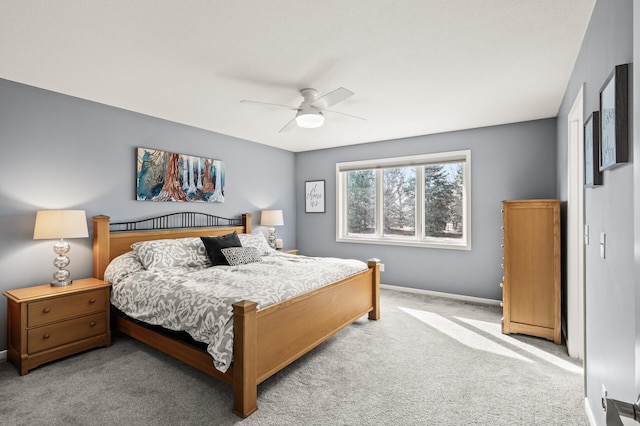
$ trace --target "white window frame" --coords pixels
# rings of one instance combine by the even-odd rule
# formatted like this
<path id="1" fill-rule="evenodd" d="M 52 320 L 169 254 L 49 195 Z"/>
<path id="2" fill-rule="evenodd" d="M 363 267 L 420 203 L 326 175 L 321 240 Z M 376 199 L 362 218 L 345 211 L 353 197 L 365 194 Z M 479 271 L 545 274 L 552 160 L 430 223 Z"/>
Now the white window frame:
<path id="1" fill-rule="evenodd" d="M 389 158 L 336 163 L 336 241 L 341 242 L 426 247 L 448 249 L 471 250 L 471 150 L 455 151 Z M 462 203 L 463 217 L 463 237 L 459 239 L 433 238 L 424 237 L 424 170 L 423 166 L 434 164 L 452 163 L 453 162 L 464 162 Z M 416 219 L 415 236 L 382 235 L 383 211 L 383 184 L 382 174 L 384 168 L 407 167 L 416 166 Z M 376 169 L 376 233 L 369 235 L 347 235 L 347 181 L 345 172 Z"/>

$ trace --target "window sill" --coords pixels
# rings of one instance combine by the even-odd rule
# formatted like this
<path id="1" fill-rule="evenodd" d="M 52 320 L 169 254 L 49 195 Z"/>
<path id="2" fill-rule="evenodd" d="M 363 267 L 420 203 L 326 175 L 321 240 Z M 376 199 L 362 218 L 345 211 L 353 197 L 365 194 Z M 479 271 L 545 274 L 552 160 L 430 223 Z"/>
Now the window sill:
<path id="1" fill-rule="evenodd" d="M 441 242 L 419 241 L 408 239 L 374 238 L 373 237 L 369 238 L 365 237 L 360 238 L 346 237 L 336 237 L 336 242 L 379 245 L 402 246 L 409 247 L 430 248 L 456 250 L 464 250 L 468 251 L 471 250 L 471 246 L 470 242 Z"/>

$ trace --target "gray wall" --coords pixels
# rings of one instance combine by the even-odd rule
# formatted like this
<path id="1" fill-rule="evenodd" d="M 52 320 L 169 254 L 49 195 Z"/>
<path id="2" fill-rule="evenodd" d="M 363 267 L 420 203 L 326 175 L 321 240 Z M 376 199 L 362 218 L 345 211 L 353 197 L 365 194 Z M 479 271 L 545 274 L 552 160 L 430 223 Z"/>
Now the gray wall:
<path id="1" fill-rule="evenodd" d="M 611 397 L 628 401 L 635 401 L 637 397 L 635 381 L 636 304 L 635 299 L 637 277 L 634 270 L 634 171 L 638 166 L 631 163 L 603 173 L 604 186 L 585 190 L 585 222 L 590 228 L 590 244 L 585 247 L 586 351 L 586 389 L 589 405 L 598 424 L 604 424 L 604 413 L 600 406 L 601 388 L 605 385 Z M 599 90 L 616 64 L 633 63 L 633 0 L 599 0 L 596 5 L 558 115 L 558 181 L 560 198 L 567 201 L 567 116 L 580 86 L 585 82 L 585 118 L 594 111 L 599 110 Z M 599 237 L 601 232 L 606 233 L 607 249 L 606 259 L 600 258 Z"/>
<path id="2" fill-rule="evenodd" d="M 556 197 L 556 172 L 555 119 L 548 119 L 529 122 L 417 137 L 300 153 L 296 153 L 295 170 L 295 181 L 297 197 L 297 248 L 308 255 L 348 257 L 363 259 L 379 257 L 386 266 L 380 280 L 385 284 L 492 299 L 501 299 L 501 290 L 498 285 L 502 278 L 501 262 L 502 218 L 500 211 L 502 199 L 551 198 Z M 472 180 L 472 251 L 442 249 L 404 247 L 370 244 L 337 243 L 335 238 L 336 220 L 336 189 L 335 166 L 337 162 L 361 160 L 458 150 L 471 148 Z M 304 181 L 326 179 L 326 214 L 304 213 Z"/>
<path id="3" fill-rule="evenodd" d="M 283 209 L 285 226 L 277 228 L 278 235 L 293 246 L 295 242 L 295 194 L 292 178 L 294 171 L 294 154 L 286 151 L 51 92 L 0 79 L 0 228 L 0 291 L 50 282 L 53 269 L 53 241 L 36 241 L 32 239 L 36 210 L 77 208 L 86 210 L 88 222 L 94 214 L 107 214 L 117 221 L 179 211 L 200 211 L 227 217 L 235 217 L 244 212 L 254 213 L 254 229 L 265 230 L 258 226 L 260 209 L 269 208 Z M 140 146 L 224 160 L 226 171 L 225 200 L 224 204 L 155 202 L 135 201 L 136 150 Z M 71 244 L 69 269 L 75 278 L 88 277 L 92 275 L 91 238 L 69 240 Z M 0 350 L 6 349 L 6 300 L 3 296 L 0 300 Z"/>

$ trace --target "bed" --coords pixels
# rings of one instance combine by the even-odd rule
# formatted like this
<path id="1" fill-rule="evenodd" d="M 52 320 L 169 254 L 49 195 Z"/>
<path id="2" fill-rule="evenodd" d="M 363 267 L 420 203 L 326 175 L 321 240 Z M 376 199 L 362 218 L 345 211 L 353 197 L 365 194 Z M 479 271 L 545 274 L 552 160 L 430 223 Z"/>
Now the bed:
<path id="1" fill-rule="evenodd" d="M 204 372 L 232 386 L 233 390 L 233 412 L 244 419 L 257 410 L 257 386 L 264 381 L 345 327 L 364 315 L 373 320 L 380 319 L 379 286 L 379 260 L 368 260 L 365 270 L 289 299 L 261 308 L 256 301 L 249 298 L 232 303 L 232 361 L 225 372 L 215 367 L 211 355 L 200 345 L 196 345 L 181 337 L 147 325 L 119 313 L 112 315 L 112 326 L 115 330 L 147 344 Z M 130 251 L 132 244 L 148 241 L 198 237 L 223 236 L 235 232 L 239 234 L 251 234 L 251 214 L 243 214 L 240 218 L 228 219 L 205 214 L 188 212 L 129 222 L 111 223 L 108 215 L 93 216 L 93 273 L 96 278 L 104 279 L 105 271 L 112 260 Z"/>

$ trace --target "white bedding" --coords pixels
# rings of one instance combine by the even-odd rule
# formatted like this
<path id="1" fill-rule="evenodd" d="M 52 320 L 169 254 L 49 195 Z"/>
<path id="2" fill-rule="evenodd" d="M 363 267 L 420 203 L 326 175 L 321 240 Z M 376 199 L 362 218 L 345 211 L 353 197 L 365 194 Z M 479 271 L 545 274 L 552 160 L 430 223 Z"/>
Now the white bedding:
<path id="1" fill-rule="evenodd" d="M 232 304 L 243 299 L 257 302 L 259 309 L 332 283 L 367 269 L 367 265 L 361 261 L 348 259 L 305 257 L 279 253 L 262 256 L 263 261 L 235 266 L 216 266 L 212 267 L 196 266 L 146 270 L 141 267 L 132 267 L 130 261 L 135 261 L 135 254 L 130 251 L 126 262 L 114 260 L 106 272 L 105 279 L 112 282 L 111 302 L 117 308 L 130 317 L 155 325 L 160 325 L 168 329 L 187 332 L 196 340 L 207 344 L 207 349 L 213 358 L 214 366 L 224 373 L 231 365 L 233 342 Z"/>

